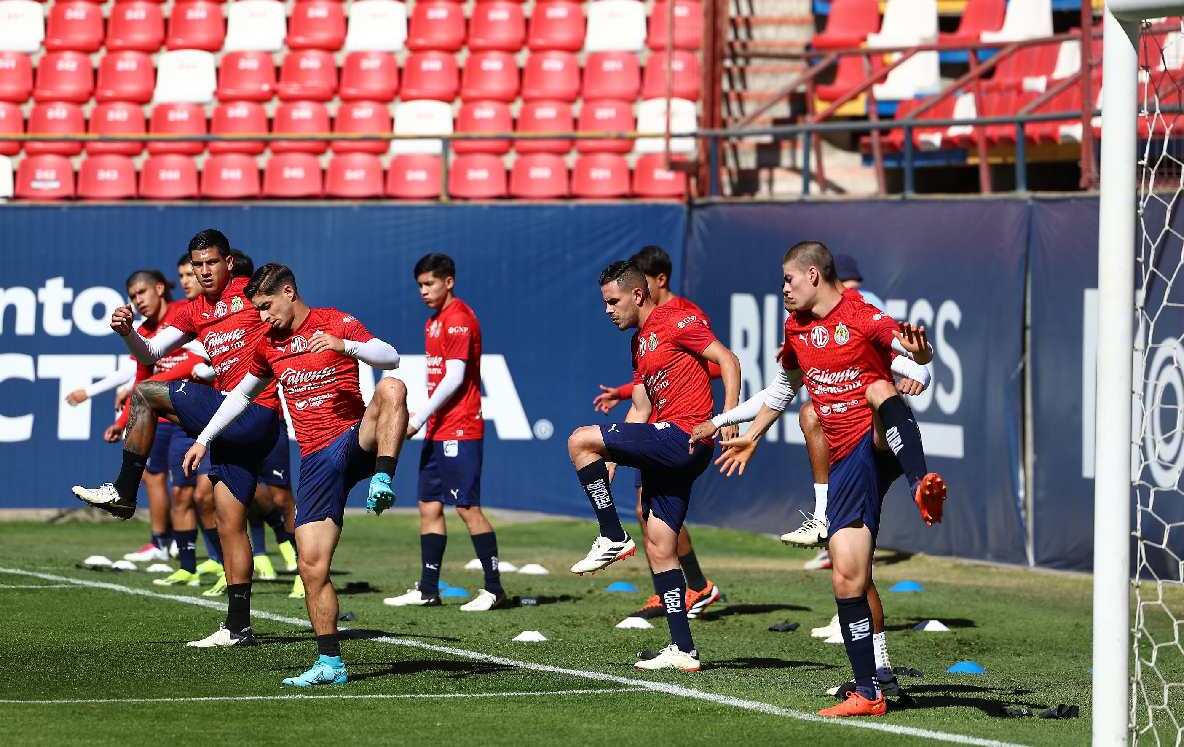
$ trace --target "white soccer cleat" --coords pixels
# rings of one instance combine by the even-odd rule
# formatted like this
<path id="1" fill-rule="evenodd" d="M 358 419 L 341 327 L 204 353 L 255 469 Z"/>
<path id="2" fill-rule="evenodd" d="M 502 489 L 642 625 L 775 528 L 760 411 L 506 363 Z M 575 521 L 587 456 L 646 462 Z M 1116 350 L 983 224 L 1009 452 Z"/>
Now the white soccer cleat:
<path id="1" fill-rule="evenodd" d="M 218 630 L 205 638 L 195 641 L 191 641 L 186 644 L 188 647 L 205 648 L 243 646 L 249 646 L 258 645 L 250 627 L 246 628 L 241 634 L 234 633 L 225 627 L 224 624 L 220 624 Z"/>
<path id="2" fill-rule="evenodd" d="M 831 638 L 835 636 L 841 636 L 842 632 L 840 627 L 838 615 L 837 614 L 832 617 L 830 622 L 825 626 L 813 628 L 811 631 L 811 637 L 824 639 Z"/>
<path id="3" fill-rule="evenodd" d="M 816 556 L 804 564 L 804 569 L 809 571 L 820 570 L 827 570 L 832 568 L 832 562 L 826 549 L 821 549 Z"/>
<path id="4" fill-rule="evenodd" d="M 165 562 L 169 560 L 168 552 L 150 543 L 147 543 L 134 552 L 126 553 L 123 557 L 124 560 L 135 562 Z"/>
<path id="5" fill-rule="evenodd" d="M 828 536 L 828 524 L 825 518 L 821 519 L 803 513 L 805 519 L 802 525 L 797 529 L 781 535 L 780 539 L 784 544 L 802 546 L 815 546 L 824 544 Z"/>
<path id="6" fill-rule="evenodd" d="M 632 556 L 636 553 L 636 546 L 632 539 L 627 536 L 623 541 L 617 542 L 600 535 L 593 543 L 591 548 L 587 555 L 571 567 L 571 572 L 580 575 L 597 572 L 616 562 Z"/>
<path id="7" fill-rule="evenodd" d="M 418 588 L 418 583 L 416 588 L 409 589 L 404 594 L 392 597 L 384 598 L 383 603 L 388 606 L 398 607 L 407 606 L 439 606 L 441 602 L 440 596 L 425 596 Z"/>
<path id="8" fill-rule="evenodd" d="M 696 672 L 700 670 L 700 661 L 696 650 L 689 653 L 681 651 L 676 645 L 671 644 L 659 652 L 657 656 L 649 659 L 642 659 L 634 663 L 635 668 L 645 670 L 676 669 L 685 672 Z"/>
<path id="9" fill-rule="evenodd" d="M 460 611 L 473 612 L 480 612 L 489 611 L 505 604 L 506 600 L 504 593 L 500 594 L 495 594 L 484 589 L 480 589 L 474 598 L 460 607 Z"/>
<path id="10" fill-rule="evenodd" d="M 112 483 L 105 483 L 97 488 L 88 488 L 78 485 L 72 486 L 72 491 L 75 496 L 87 504 L 125 520 L 134 515 L 136 508 L 135 500 L 126 501 L 122 499 Z"/>

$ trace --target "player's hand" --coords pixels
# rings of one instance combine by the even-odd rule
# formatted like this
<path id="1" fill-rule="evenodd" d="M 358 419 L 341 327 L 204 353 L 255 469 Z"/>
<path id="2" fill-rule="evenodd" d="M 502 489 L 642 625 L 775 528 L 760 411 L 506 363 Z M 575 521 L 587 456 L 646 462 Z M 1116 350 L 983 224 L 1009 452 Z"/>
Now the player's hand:
<path id="1" fill-rule="evenodd" d="M 927 363 L 930 358 L 930 347 L 924 325 L 915 326 L 910 323 L 904 322 L 899 324 L 899 329 L 893 332 L 894 336 L 908 352 L 912 354 L 915 360 L 922 364 Z"/>
<path id="2" fill-rule="evenodd" d="M 341 339 L 328 334 L 319 330 L 309 338 L 308 350 L 315 353 L 330 350 L 339 353 L 344 353 L 344 344 Z"/>
<path id="3" fill-rule="evenodd" d="M 131 391 L 130 385 L 125 387 L 120 387 L 116 392 L 114 403 L 115 412 L 118 413 L 122 410 L 125 402 L 130 395 Z"/>
<path id="4" fill-rule="evenodd" d="M 746 467 L 754 454 L 757 445 L 756 441 L 746 436 L 742 436 L 722 441 L 721 445 L 724 449 L 723 453 L 715 460 L 715 464 L 720 465 L 720 473 L 730 477 L 736 474 L 743 475 Z"/>
<path id="5" fill-rule="evenodd" d="M 739 425 L 727 425 L 719 429 L 719 437 L 721 441 L 728 441 L 737 438 L 739 435 Z"/>
<path id="6" fill-rule="evenodd" d="M 112 424 L 105 429 L 103 435 L 104 441 L 108 443 L 115 443 L 122 439 L 122 428 L 115 424 Z"/>
<path id="7" fill-rule="evenodd" d="M 700 441 L 714 438 L 715 434 L 720 430 L 711 420 L 706 420 L 695 426 L 690 435 L 689 442 L 689 450 L 693 451 L 695 444 Z"/>
<path id="8" fill-rule="evenodd" d="M 134 311 L 131 305 L 127 304 L 116 308 L 112 314 L 110 325 L 111 329 L 118 335 L 125 337 L 133 332 Z"/>
<path id="9" fill-rule="evenodd" d="M 76 406 L 84 402 L 89 398 L 84 388 L 80 388 L 72 391 L 66 396 L 65 401 L 72 406 Z"/>
<path id="10" fill-rule="evenodd" d="M 185 475 L 190 476 L 194 474 L 196 470 L 200 465 L 205 456 L 207 451 L 207 447 L 199 442 L 195 441 L 192 446 L 188 449 L 183 458 L 181 466 Z"/>
<path id="11" fill-rule="evenodd" d="M 406 434 L 406 438 L 409 439 L 414 437 L 420 428 L 415 425 L 413 421 L 414 417 L 414 413 L 409 413 L 409 417 Z"/>
<path id="12" fill-rule="evenodd" d="M 924 390 L 924 385 L 913 379 L 905 377 L 901 377 L 896 383 L 896 387 L 899 393 L 911 396 L 916 396 L 921 394 Z"/>
<path id="13" fill-rule="evenodd" d="M 616 392 L 616 388 L 609 387 L 602 384 L 598 386 L 602 392 L 594 398 L 593 402 L 594 410 L 606 414 L 621 401 Z"/>

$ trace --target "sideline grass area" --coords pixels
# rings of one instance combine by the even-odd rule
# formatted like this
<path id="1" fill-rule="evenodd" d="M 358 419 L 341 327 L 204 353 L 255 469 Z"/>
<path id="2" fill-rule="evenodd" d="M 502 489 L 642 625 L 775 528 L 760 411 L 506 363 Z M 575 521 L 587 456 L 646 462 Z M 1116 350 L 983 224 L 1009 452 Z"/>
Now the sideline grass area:
<path id="1" fill-rule="evenodd" d="M 843 648 L 809 638 L 809 628 L 827 623 L 834 610 L 828 575 L 801 570 L 809 551 L 790 552 L 771 539 L 746 533 L 697 527 L 693 531 L 702 566 L 727 596 L 692 627 L 708 669 L 696 675 L 641 673 L 631 667 L 636 651 L 666 644 L 663 620 L 651 631 L 618 631 L 612 626 L 640 605 L 650 588 L 643 561 L 634 558 L 594 577 L 575 578 L 565 568 L 585 551 L 594 534 L 590 523 L 562 519 L 500 526 L 501 557 L 514 563 L 540 562 L 552 571 L 545 578 L 508 574 L 503 581 L 510 594 L 540 597 L 542 604 L 483 614 L 462 614 L 453 598 L 441 609 L 384 608 L 380 599 L 410 587 L 418 572 L 417 530 L 412 516 L 348 517 L 335 577 L 339 588 L 367 582 L 373 590 L 342 595 L 342 610 L 357 615 L 350 627 L 527 661 L 684 686 L 810 713 L 832 702 L 823 692 L 849 674 Z M 754 745 L 778 742 L 916 744 L 921 739 L 807 722 L 654 692 L 599 692 L 586 694 L 486 697 L 44 705 L 0 703 L 7 744 L 130 743 L 179 737 L 193 743 L 299 744 L 303 740 L 361 743 L 517 744 L 714 743 L 737 736 Z M 887 609 L 890 651 L 894 664 L 922 670 L 923 679 L 903 679 L 917 705 L 877 721 L 1002 741 L 1054 745 L 1089 741 L 1089 579 L 887 554 L 876 569 Z M 282 695 L 278 680 L 306 667 L 316 653 L 308 631 L 265 619 L 255 623 L 266 644 L 249 650 L 198 651 L 179 645 L 214 630 L 221 613 L 171 601 L 87 588 L 12 588 L 54 583 L 0 572 L 0 659 L 9 663 L 0 682 L 0 700 Z M 342 646 L 354 680 L 347 688 L 315 694 L 482 694 L 619 689 L 622 685 L 529 671 L 368 640 L 349 640 Z M 92 552 L 115 558 L 144 541 L 145 524 L 0 524 L 0 566 L 198 597 L 199 589 L 153 587 L 146 573 L 85 572 L 74 564 Z M 442 578 L 473 592 L 481 575 L 461 568 L 474 554 L 461 525 L 454 520 Z M 303 604 L 287 598 L 290 575 L 254 587 L 255 608 L 303 619 Z M 1060 703 L 1080 705 L 1082 717 L 1067 721 L 1003 718 L 1006 703 L 1040 709 Z M 964 658 L 984 664 L 985 677 L 945 674 L 948 665 Z M 911 632 L 915 621 L 938 617 L 953 629 L 945 634 Z M 525 629 L 541 630 L 550 640 L 541 644 L 512 643 L 510 638 Z M 923 593 L 887 593 L 903 577 L 923 583 Z M 605 593 L 614 579 L 635 583 L 638 594 Z M 767 627 L 783 620 L 802 624 L 795 633 L 772 633 Z"/>

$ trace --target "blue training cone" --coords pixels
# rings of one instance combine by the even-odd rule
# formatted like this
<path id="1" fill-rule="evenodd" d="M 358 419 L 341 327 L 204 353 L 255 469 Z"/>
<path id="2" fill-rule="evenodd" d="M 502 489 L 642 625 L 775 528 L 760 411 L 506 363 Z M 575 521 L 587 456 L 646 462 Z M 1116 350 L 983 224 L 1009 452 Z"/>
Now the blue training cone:
<path id="1" fill-rule="evenodd" d="M 638 593 L 638 588 L 633 584 L 622 581 L 617 581 L 608 585 L 605 589 L 606 592 L 629 593 Z"/>
<path id="2" fill-rule="evenodd" d="M 924 587 L 918 582 L 910 580 L 903 580 L 898 582 L 889 589 L 890 592 L 922 592 Z"/>
<path id="3" fill-rule="evenodd" d="M 986 670 L 982 665 L 976 662 L 967 660 L 955 662 L 947 671 L 949 673 L 958 674 L 981 675 L 985 674 Z"/>
<path id="4" fill-rule="evenodd" d="M 466 598 L 470 595 L 464 588 L 451 586 L 445 587 L 441 585 L 440 597 L 461 597 Z"/>

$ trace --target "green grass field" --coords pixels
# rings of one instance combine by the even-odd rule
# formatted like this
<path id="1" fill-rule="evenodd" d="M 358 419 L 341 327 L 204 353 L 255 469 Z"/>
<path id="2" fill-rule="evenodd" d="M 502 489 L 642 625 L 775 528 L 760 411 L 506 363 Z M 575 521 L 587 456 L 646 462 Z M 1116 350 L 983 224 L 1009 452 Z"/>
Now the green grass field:
<path id="1" fill-rule="evenodd" d="M 594 537 L 591 522 L 554 520 L 499 524 L 501 556 L 516 564 L 541 562 L 550 576 L 505 575 L 509 594 L 538 597 L 540 604 L 481 614 L 461 613 L 458 598 L 432 609 L 388 608 L 380 600 L 411 585 L 419 573 L 415 519 L 405 514 L 380 517 L 349 516 L 336 564 L 342 611 L 353 613 L 351 638 L 342 644 L 352 684 L 299 697 L 278 687 L 281 678 L 303 670 L 316 654 L 301 601 L 287 599 L 291 576 L 254 586 L 255 627 L 264 645 L 249 649 L 193 650 L 181 644 L 211 632 L 222 618 L 223 600 L 201 598 L 199 589 L 154 587 L 148 574 L 86 571 L 74 565 L 92 552 L 115 558 L 144 541 L 143 523 L 0 523 L 0 660 L 7 662 L 0 683 L 0 719 L 7 744 L 126 743 L 177 738 L 200 745 L 248 740 L 254 744 L 317 742 L 482 744 L 718 743 L 735 737 L 751 744 L 795 742 L 900 744 L 962 739 L 1054 745 L 1089 741 L 1089 579 L 885 553 L 876 570 L 886 607 L 892 663 L 922 671 L 923 678 L 902 678 L 914 704 L 856 724 L 818 721 L 807 715 L 833 702 L 823 692 L 849 676 L 843 648 L 810 638 L 809 628 L 826 624 L 834 610 L 828 574 L 801 570 L 809 552 L 787 550 L 771 538 L 696 526 L 694 535 L 702 567 L 727 596 L 692 626 L 706 668 L 698 674 L 642 673 L 631 666 L 638 650 L 666 645 L 664 621 L 651 630 L 616 630 L 613 625 L 639 606 L 651 589 L 643 560 L 633 558 L 593 577 L 575 577 L 566 571 Z M 442 579 L 474 592 L 481 574 L 462 570 L 474 551 L 455 519 Z M 1007 704 L 1042 709 L 1061 703 L 1081 706 L 1081 718 L 1057 721 L 1003 716 Z M 949 664 L 967 658 L 987 667 L 984 676 L 946 674 Z M 945 621 L 950 633 L 913 633 L 912 624 L 931 617 Z M 923 593 L 886 593 L 893 582 L 908 578 L 923 583 Z M 544 643 L 511 642 L 524 629 L 539 630 L 550 639 Z M 613 580 L 633 582 L 638 594 L 604 592 Z M 800 622 L 796 632 L 770 633 L 771 623 Z"/>

